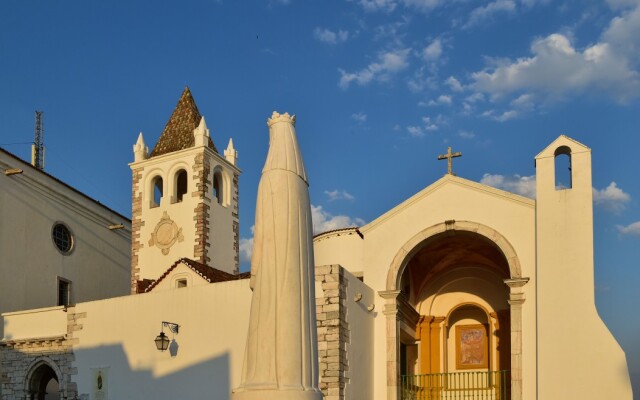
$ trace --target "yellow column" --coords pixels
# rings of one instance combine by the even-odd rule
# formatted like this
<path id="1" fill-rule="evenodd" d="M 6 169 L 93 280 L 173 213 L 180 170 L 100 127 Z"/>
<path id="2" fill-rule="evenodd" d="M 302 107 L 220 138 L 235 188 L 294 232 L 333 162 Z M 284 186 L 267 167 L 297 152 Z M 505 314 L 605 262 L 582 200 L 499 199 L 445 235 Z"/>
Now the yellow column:
<path id="1" fill-rule="evenodd" d="M 433 317 L 433 318 L 430 324 L 430 373 L 440 373 L 441 358 L 440 343 L 441 331 L 441 327 L 442 323 L 445 319 L 445 317 Z"/>
<path id="2" fill-rule="evenodd" d="M 418 323 L 417 331 L 419 332 L 420 348 L 420 374 L 427 374 L 431 372 L 430 369 L 430 329 L 429 325 L 433 318 L 432 316 L 421 316 L 421 317 Z"/>

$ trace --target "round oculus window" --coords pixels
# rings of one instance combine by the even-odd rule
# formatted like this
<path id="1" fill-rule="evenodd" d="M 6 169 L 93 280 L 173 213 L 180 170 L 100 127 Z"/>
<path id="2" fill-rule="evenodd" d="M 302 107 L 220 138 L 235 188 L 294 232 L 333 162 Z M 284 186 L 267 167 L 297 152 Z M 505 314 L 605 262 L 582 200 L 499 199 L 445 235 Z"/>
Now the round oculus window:
<path id="1" fill-rule="evenodd" d="M 52 234 L 52 238 L 55 245 L 58 250 L 64 254 L 69 254 L 72 249 L 73 245 L 73 237 L 68 227 L 60 223 L 56 223 L 53 227 Z"/>

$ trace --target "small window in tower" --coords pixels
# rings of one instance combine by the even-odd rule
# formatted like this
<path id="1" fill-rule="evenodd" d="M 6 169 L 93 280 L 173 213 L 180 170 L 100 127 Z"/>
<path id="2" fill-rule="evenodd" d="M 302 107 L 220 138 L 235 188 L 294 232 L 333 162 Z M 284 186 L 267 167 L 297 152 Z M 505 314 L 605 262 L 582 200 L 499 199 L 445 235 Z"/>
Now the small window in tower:
<path id="1" fill-rule="evenodd" d="M 572 185 L 571 155 L 571 149 L 566 146 L 562 146 L 555 150 L 555 190 L 571 189 Z"/>
<path id="2" fill-rule="evenodd" d="M 213 182 L 213 194 L 214 198 L 218 204 L 222 204 L 223 200 L 223 190 L 222 177 L 220 171 L 216 171 L 215 173 L 214 171 Z"/>
<path id="3" fill-rule="evenodd" d="M 71 282 L 65 279 L 58 277 L 58 306 L 67 306 L 71 305 Z"/>
<path id="4" fill-rule="evenodd" d="M 187 192 L 187 173 L 185 170 L 181 170 L 177 173 L 176 182 L 176 201 L 178 202 L 182 202 L 184 196 Z"/>
<path id="5" fill-rule="evenodd" d="M 153 180 L 152 186 L 153 196 L 152 203 L 151 207 L 157 207 L 160 205 L 162 197 L 163 197 L 163 181 L 162 177 L 158 176 L 156 176 Z"/>
<path id="6" fill-rule="evenodd" d="M 176 281 L 176 288 L 183 288 L 187 287 L 187 279 L 180 279 Z"/>

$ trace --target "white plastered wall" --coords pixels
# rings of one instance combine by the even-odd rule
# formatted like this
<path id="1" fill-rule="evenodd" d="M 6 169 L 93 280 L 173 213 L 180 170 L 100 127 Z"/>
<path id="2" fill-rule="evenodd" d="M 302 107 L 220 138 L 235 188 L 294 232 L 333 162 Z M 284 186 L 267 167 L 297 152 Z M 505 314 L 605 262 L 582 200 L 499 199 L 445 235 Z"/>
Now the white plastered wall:
<path id="1" fill-rule="evenodd" d="M 591 163 L 591 149 L 565 136 L 561 136 L 536 157 L 537 229 L 538 330 L 539 346 L 538 350 L 539 370 L 538 390 L 540 399 L 606 399 L 626 400 L 632 398 L 631 388 L 625 356 L 623 351 L 597 314 L 594 295 L 593 228 Z M 555 151 L 563 146 L 571 151 L 572 188 L 555 190 Z"/>
<path id="2" fill-rule="evenodd" d="M 373 363 L 374 317 L 380 311 L 367 309 L 375 302 L 376 293 L 370 288 L 346 270 L 344 274 L 347 285 L 345 304 L 347 309 L 346 316 L 349 332 L 349 340 L 346 346 L 348 369 L 347 377 L 349 380 L 345 388 L 345 400 L 373 399 Z"/>
<path id="3" fill-rule="evenodd" d="M 78 373 L 73 378 L 80 394 L 91 394 L 92 370 L 98 368 L 108 368 L 109 374 L 108 391 L 110 399 L 134 398 L 139 400 L 163 398 L 200 399 L 229 399 L 231 390 L 239 384 L 248 326 L 248 318 L 251 299 L 250 280 L 246 279 L 181 289 L 166 290 L 102 301 L 78 304 L 75 309 L 76 314 L 86 313 L 86 317 L 81 319 L 82 329 L 73 333 L 78 342 L 74 347 L 75 363 Z M 179 324 L 179 332 L 174 335 L 165 327 L 164 331 L 177 345 L 177 350 L 161 352 L 156 349 L 154 339 L 160 333 L 162 320 Z"/>
<path id="4" fill-rule="evenodd" d="M 103 206 L 16 158 L 0 150 L 0 172 L 12 168 L 21 169 L 22 173 L 11 175 L 0 174 L 0 289 L 0 312 L 56 306 L 58 302 L 58 276 L 71 282 L 71 302 L 81 302 L 129 294 L 131 224 L 127 218 Z M 65 255 L 56 248 L 52 238 L 52 228 L 57 221 L 67 226 L 73 235 L 72 251 Z M 108 226 L 121 224 L 123 228 L 110 230 Z"/>

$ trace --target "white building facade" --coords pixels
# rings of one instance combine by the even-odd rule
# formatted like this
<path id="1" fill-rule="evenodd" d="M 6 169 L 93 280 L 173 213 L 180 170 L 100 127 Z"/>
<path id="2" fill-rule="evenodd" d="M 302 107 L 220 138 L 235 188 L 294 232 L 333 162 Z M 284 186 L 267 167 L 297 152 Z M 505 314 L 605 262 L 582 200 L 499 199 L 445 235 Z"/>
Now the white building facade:
<path id="1" fill-rule="evenodd" d="M 632 396 L 625 355 L 597 314 L 593 294 L 593 234 L 590 148 L 562 135 L 536 157 L 537 201 L 448 174 L 365 226 L 323 233 L 314 237 L 316 309 L 320 386 L 326 400 L 363 399 L 390 400 L 482 398 L 496 400 L 612 399 L 631 400 Z M 132 247 L 131 274 L 125 281 L 136 295 L 77 304 L 72 309 L 53 308 L 3 314 L 4 337 L 0 345 L 2 400 L 43 398 L 47 382 L 59 382 L 58 398 L 103 399 L 228 398 L 239 384 L 247 334 L 251 293 L 247 274 L 238 274 L 237 199 L 238 167 L 232 142 L 223 157 L 218 154 L 191 95 L 186 90 L 164 132 L 180 132 L 180 138 L 163 136 L 150 154 L 141 135 L 134 149 Z M 555 186 L 555 161 L 558 156 L 570 157 L 572 180 L 569 188 Z M 169 341 L 167 351 L 157 351 L 153 342 L 161 329 Z M 171 130 L 172 120 L 187 130 Z"/>

